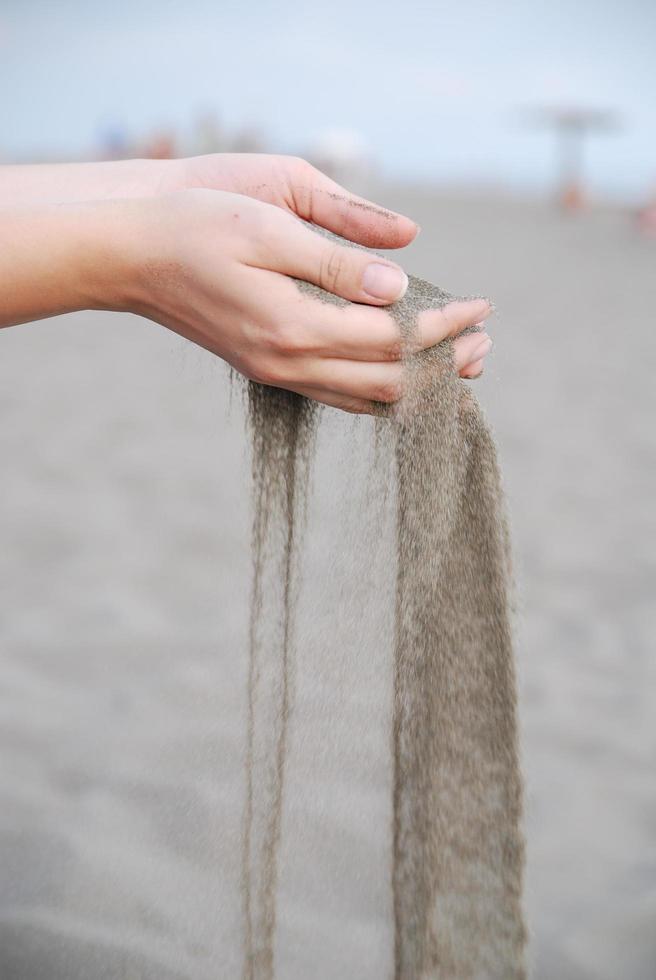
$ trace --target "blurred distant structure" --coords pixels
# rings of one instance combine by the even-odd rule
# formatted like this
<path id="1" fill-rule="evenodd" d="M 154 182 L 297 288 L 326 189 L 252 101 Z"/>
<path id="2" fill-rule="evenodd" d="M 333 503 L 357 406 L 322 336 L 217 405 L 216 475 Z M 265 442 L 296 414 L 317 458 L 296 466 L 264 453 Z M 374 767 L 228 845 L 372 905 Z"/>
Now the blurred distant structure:
<path id="1" fill-rule="evenodd" d="M 557 158 L 557 199 L 562 208 L 569 211 L 579 210 L 585 203 L 584 175 L 583 158 L 585 141 L 589 135 L 595 132 L 611 131 L 617 128 L 619 123 L 616 114 L 608 110 L 577 107 L 553 107 L 540 109 L 532 114 L 537 123 L 553 129 L 556 136 Z"/>
<path id="2" fill-rule="evenodd" d="M 130 155 L 132 149 L 130 137 L 127 129 L 122 123 L 113 123 L 103 128 L 99 134 L 98 143 L 98 154 L 99 159 L 110 160 L 116 160 L 123 159 Z"/>
<path id="3" fill-rule="evenodd" d="M 198 154 L 208 154 L 227 151 L 229 140 L 216 112 L 209 110 L 198 115 L 195 121 L 192 139 L 192 152 Z"/>
<path id="4" fill-rule="evenodd" d="M 652 237 L 656 237 L 656 192 L 649 202 L 637 212 L 636 216 L 638 229 L 643 233 Z"/>
<path id="5" fill-rule="evenodd" d="M 252 125 L 245 125 L 232 134 L 229 141 L 229 148 L 232 152 L 247 153 L 257 153 L 266 152 L 268 145 L 268 140 L 265 134 L 258 126 Z"/>
<path id="6" fill-rule="evenodd" d="M 308 146 L 305 154 L 311 163 L 340 183 L 352 183 L 367 179 L 373 173 L 373 161 L 365 139 L 358 132 L 348 129 L 329 129 L 319 132 Z"/>
<path id="7" fill-rule="evenodd" d="M 176 140 L 173 131 L 163 129 L 155 132 L 145 141 L 142 152 L 145 157 L 153 159 L 169 159 L 176 156 Z"/>

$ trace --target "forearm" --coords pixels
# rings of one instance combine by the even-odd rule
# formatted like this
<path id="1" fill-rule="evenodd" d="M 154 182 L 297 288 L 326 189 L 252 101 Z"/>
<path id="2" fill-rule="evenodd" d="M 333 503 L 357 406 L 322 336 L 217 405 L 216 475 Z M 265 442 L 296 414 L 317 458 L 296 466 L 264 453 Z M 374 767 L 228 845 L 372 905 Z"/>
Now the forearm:
<path id="1" fill-rule="evenodd" d="M 49 164 L 8 165 L 0 167 L 0 206 L 16 206 L 49 202 L 68 202 L 151 196 L 172 189 L 175 179 L 178 162 L 169 160 L 138 160 L 100 162 Z"/>
<path id="2" fill-rule="evenodd" d="M 47 205 L 0 209 L 0 327 L 87 308 L 116 309 L 125 308 L 130 250 L 124 247 L 124 207 L 120 201 L 87 204 Z"/>

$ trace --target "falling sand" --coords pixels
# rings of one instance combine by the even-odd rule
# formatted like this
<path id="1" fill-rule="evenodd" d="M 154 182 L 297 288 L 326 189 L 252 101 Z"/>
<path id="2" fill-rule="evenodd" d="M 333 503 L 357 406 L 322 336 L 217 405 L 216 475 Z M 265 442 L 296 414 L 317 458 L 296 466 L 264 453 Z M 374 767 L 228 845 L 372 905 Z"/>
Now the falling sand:
<path id="1" fill-rule="evenodd" d="M 509 608 L 511 573 L 507 532 L 494 444 L 475 397 L 453 368 L 452 342 L 445 341 L 428 351 L 404 356 L 406 383 L 401 407 L 375 422 L 376 459 L 387 459 L 395 474 L 396 554 L 388 556 L 396 571 L 393 716 L 392 901 L 394 916 L 394 977 L 398 980 L 515 980 L 524 977 L 525 934 L 521 906 L 524 849 L 521 833 L 521 782 L 517 748 L 515 683 Z M 278 864 L 289 725 L 293 710 L 294 614 L 300 584 L 298 563 L 319 408 L 299 395 L 250 383 L 248 388 L 254 483 L 254 577 L 250 627 L 248 775 L 243 862 L 243 890 L 245 933 L 244 980 L 271 980 L 275 977 L 274 950 Z M 426 281 L 411 277 L 405 298 L 388 307 L 408 348 L 421 310 L 442 307 L 454 297 Z M 298 288 L 325 302 L 344 305 L 346 301 L 300 281 Z"/>

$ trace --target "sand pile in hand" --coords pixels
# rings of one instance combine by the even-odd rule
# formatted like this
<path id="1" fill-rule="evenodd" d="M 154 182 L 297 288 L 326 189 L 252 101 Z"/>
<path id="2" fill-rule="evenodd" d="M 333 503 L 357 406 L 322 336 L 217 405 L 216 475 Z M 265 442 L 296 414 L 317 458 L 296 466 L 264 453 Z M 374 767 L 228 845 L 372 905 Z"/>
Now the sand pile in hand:
<path id="1" fill-rule="evenodd" d="M 377 459 L 386 458 L 395 471 L 396 554 L 387 556 L 396 568 L 393 723 L 394 783 L 392 806 L 394 946 L 396 980 L 517 980 L 525 975 L 523 956 L 525 937 L 521 908 L 523 842 L 520 829 L 521 783 L 517 750 L 515 682 L 509 611 L 511 574 L 507 532 L 494 443 L 473 393 L 452 368 L 452 344 L 447 340 L 429 351 L 406 356 L 406 393 L 400 410 L 376 422 Z M 319 409 L 301 396 L 249 383 L 254 489 L 254 583 L 251 616 L 249 693 L 248 789 L 245 818 L 243 881 L 246 950 L 244 977 L 253 980 L 273 979 L 277 876 L 289 721 L 293 708 L 293 655 L 295 606 L 299 588 L 298 559 Z M 405 298 L 388 308 L 406 341 L 412 337 L 419 311 L 443 306 L 454 297 L 430 283 L 412 277 Z M 305 282 L 298 287 L 327 303 L 346 302 Z"/>

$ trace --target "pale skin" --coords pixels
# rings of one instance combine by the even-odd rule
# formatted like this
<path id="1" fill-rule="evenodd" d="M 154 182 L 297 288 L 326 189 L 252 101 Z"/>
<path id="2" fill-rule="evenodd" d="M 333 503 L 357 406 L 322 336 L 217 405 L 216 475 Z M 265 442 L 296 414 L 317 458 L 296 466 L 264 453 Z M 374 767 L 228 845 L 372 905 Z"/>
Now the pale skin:
<path id="1" fill-rule="evenodd" d="M 399 330 L 385 307 L 404 294 L 408 278 L 397 263 L 326 240 L 296 220 L 300 217 L 331 230 L 349 240 L 376 249 L 402 248 L 413 240 L 419 230 L 411 219 L 385 210 L 349 193 L 300 158 L 259 154 L 220 154 L 179 160 L 1 167 L 0 181 L 0 327 L 83 309 L 130 311 L 160 323 L 223 358 L 249 379 L 295 391 L 318 401 L 351 412 L 370 413 L 375 402 L 395 403 L 404 395 Z M 420 314 L 417 347 L 422 350 L 453 336 L 455 367 L 464 378 L 479 375 L 493 342 L 484 331 L 457 337 L 464 328 L 482 324 L 491 311 L 486 300 L 471 300 Z M 306 280 L 355 303 L 347 308 L 326 304 L 300 292 L 290 276 Z"/>

